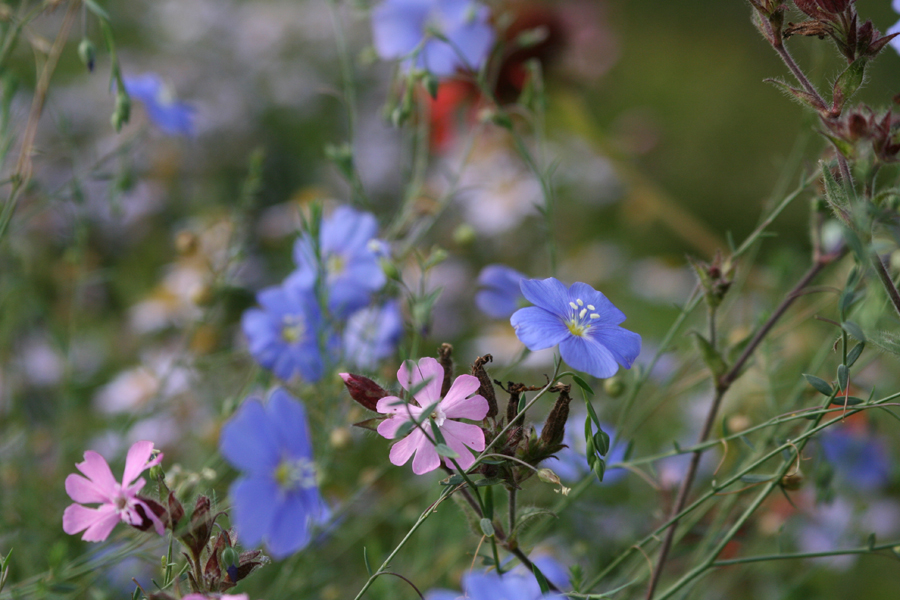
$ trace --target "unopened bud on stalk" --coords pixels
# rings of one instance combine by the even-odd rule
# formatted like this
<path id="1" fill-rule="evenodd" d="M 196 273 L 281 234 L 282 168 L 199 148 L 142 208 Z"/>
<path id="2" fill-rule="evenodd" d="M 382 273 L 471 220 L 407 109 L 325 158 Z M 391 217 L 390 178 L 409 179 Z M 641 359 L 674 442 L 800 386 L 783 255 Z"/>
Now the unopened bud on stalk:
<path id="1" fill-rule="evenodd" d="M 487 417 L 495 417 L 498 413 L 498 408 L 493 385 L 484 368 L 485 364 L 492 361 L 492 355 L 488 354 L 477 358 L 472 368 L 472 373 L 479 381 L 479 394 L 487 401 L 488 407 Z"/>
<path id="2" fill-rule="evenodd" d="M 89 39 L 83 38 L 79 44 L 78 49 L 78 54 L 83 64 L 87 67 L 90 72 L 93 72 L 95 64 L 96 52 L 95 46 L 93 44 Z"/>
<path id="3" fill-rule="evenodd" d="M 129 97 L 125 92 L 120 90 L 116 95 L 116 100 L 114 112 L 111 118 L 111 122 L 116 132 L 120 131 L 122 126 L 129 121 L 130 115 L 131 102 Z"/>
<path id="4" fill-rule="evenodd" d="M 375 411 L 378 400 L 389 395 L 389 393 L 376 383 L 370 379 L 363 376 L 347 373 L 339 373 L 353 399 L 368 410 Z"/>
<path id="5" fill-rule="evenodd" d="M 619 375 L 615 375 L 615 376 L 605 379 L 603 383 L 605 393 L 612 398 L 618 398 L 623 394 L 626 388 L 625 382 L 623 380 Z"/>

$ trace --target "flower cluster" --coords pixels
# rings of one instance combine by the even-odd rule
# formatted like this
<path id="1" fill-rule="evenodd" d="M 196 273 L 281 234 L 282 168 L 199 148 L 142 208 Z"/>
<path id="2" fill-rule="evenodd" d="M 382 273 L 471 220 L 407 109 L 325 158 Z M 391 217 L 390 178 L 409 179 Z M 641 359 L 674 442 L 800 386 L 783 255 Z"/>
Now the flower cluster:
<path id="1" fill-rule="evenodd" d="M 376 238 L 377 223 L 373 215 L 342 206 L 323 220 L 317 238 L 305 231 L 293 247 L 296 269 L 279 285 L 264 289 L 256 297 L 261 307 L 244 312 L 242 323 L 251 354 L 262 366 L 271 370 L 282 380 L 288 381 L 297 375 L 310 382 L 316 382 L 322 377 L 328 364 L 336 361 L 341 354 L 348 363 L 363 369 L 372 369 L 379 361 L 391 355 L 404 329 L 398 304 L 392 301 L 369 307 L 373 295 L 384 287 L 386 278 L 379 261 L 386 251 L 384 242 Z M 335 329 L 344 328 L 343 337 Z"/>

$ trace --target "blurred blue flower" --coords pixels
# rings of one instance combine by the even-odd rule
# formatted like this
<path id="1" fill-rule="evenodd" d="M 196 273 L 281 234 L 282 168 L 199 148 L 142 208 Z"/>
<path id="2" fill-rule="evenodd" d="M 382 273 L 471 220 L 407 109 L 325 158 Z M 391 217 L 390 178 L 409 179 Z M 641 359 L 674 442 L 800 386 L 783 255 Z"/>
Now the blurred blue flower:
<path id="1" fill-rule="evenodd" d="M 193 135 L 193 119 L 194 109 L 188 104 L 176 101 L 171 92 L 156 74 L 148 73 L 143 75 L 133 76 L 124 76 L 123 81 L 126 91 L 130 97 L 139 101 L 144 105 L 149 119 L 165 134 L 175 136 L 180 135 L 189 136 Z"/>
<path id="2" fill-rule="evenodd" d="M 490 11 L 486 6 L 472 0 L 385 0 L 372 11 L 373 40 L 376 52 L 384 60 L 404 59 L 403 68 L 410 69 L 413 52 L 418 51 L 415 66 L 442 77 L 453 75 L 458 68 L 478 69 L 486 59 L 494 42 L 495 32 L 489 23 Z M 447 41 L 438 39 L 433 32 L 442 35 Z"/>
<path id="3" fill-rule="evenodd" d="M 883 441 L 865 429 L 859 430 L 831 427 L 823 432 L 819 439 L 826 459 L 833 464 L 837 474 L 854 488 L 864 491 L 873 491 L 889 483 L 891 471 L 890 455 Z"/>
<path id="4" fill-rule="evenodd" d="M 356 312 L 349 318 L 343 335 L 344 355 L 348 363 L 363 370 L 374 370 L 380 361 L 390 357 L 394 352 L 403 332 L 403 322 L 398 303 L 391 300 L 380 307 L 369 307 Z"/>
<path id="5" fill-rule="evenodd" d="M 475 303 L 481 311 L 493 318 L 503 318 L 508 317 L 519 308 L 525 304 L 523 295 L 520 290 L 520 282 L 527 277 L 512 268 L 497 264 L 492 264 L 483 268 L 478 277 L 478 283 L 481 288 L 475 295 Z"/>
<path id="6" fill-rule="evenodd" d="M 557 461 L 548 461 L 542 465 L 552 469 L 565 483 L 575 483 L 591 472 L 586 457 L 587 448 L 584 433 L 584 422 L 587 417 L 586 413 L 578 413 L 572 412 L 569 417 L 562 442 L 568 446 L 555 454 Z M 626 451 L 626 446 L 622 444 L 616 444 L 615 432 L 611 426 L 603 424 L 602 428 L 610 437 L 610 452 L 604 457 L 607 465 L 622 461 Z M 614 483 L 622 479 L 628 473 L 623 469 L 618 468 L 605 471 L 603 483 Z"/>
<path id="7" fill-rule="evenodd" d="M 475 572 L 468 572 L 463 576 L 462 585 L 466 600 L 565 600 L 565 596 L 553 593 L 542 594 L 536 579 L 532 574 L 522 575 L 514 573 L 507 573 L 501 576 L 494 572 L 483 573 Z M 436 590 L 426 593 L 426 600 L 455 600 L 459 598 L 459 594 L 446 590 Z"/>
<path id="8" fill-rule="evenodd" d="M 375 218 L 371 213 L 357 211 L 347 206 L 341 206 L 321 222 L 319 247 L 325 273 L 325 283 L 327 288 L 329 309 L 335 317 L 343 318 L 368 304 L 371 293 L 382 288 L 387 280 L 379 262 L 379 257 L 384 250 L 384 242 L 375 238 L 378 226 Z M 305 232 L 297 241 L 294 248 L 294 258 L 298 268 L 293 277 L 298 285 L 313 288 L 319 273 L 313 239 Z"/>
<path id="9" fill-rule="evenodd" d="M 243 313 L 242 328 L 248 340 L 249 350 L 254 359 L 262 366 L 273 371 L 281 380 L 289 381 L 296 373 L 309 382 L 316 382 L 322 377 L 325 367 L 321 349 L 319 335 L 324 324 L 316 299 L 311 289 L 297 282 L 295 276 L 291 276 L 281 285 L 263 289 L 257 296 L 257 301 L 263 307 L 249 309 Z M 330 334 L 326 342 L 329 353 L 336 349 L 337 339 Z"/>
<path id="10" fill-rule="evenodd" d="M 567 288 L 554 277 L 542 280 L 522 280 L 521 290 L 526 299 L 537 306 L 519 309 L 511 316 L 511 322 L 519 339 L 533 352 L 558 345 L 562 359 L 573 368 L 601 378 L 611 377 L 618 369 L 618 364 L 629 369 L 640 352 L 641 336 L 618 326 L 627 317 L 601 293 L 583 283 L 576 283 Z"/>
<path id="11" fill-rule="evenodd" d="M 229 490 L 235 527 L 242 543 L 252 548 L 264 541 L 270 553 L 277 559 L 283 558 L 305 547 L 311 539 L 310 529 L 315 525 L 324 523 L 330 518 L 330 511 L 319 493 L 307 420 L 304 405 L 280 387 L 271 392 L 267 405 L 255 398 L 248 398 L 222 429 L 219 446 L 221 455 L 243 474 L 232 485 Z"/>

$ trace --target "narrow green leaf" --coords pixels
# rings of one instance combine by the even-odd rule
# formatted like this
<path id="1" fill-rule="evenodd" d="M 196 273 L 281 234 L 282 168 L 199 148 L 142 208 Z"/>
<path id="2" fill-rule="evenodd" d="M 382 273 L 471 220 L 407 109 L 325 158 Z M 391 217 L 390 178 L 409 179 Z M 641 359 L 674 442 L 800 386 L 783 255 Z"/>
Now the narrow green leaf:
<path id="1" fill-rule="evenodd" d="M 545 576 L 540 570 L 536 564 L 532 563 L 532 567 L 533 573 L 536 579 L 541 590 L 542 594 L 548 594 L 550 591 L 550 587 L 548 582 Z"/>
<path id="2" fill-rule="evenodd" d="M 455 474 L 441 481 L 441 485 L 450 486 L 454 486 L 464 484 L 465 480 L 460 474 Z"/>
<path id="3" fill-rule="evenodd" d="M 486 537 L 493 537 L 495 534 L 494 528 L 491 519 L 485 518 L 480 519 L 480 526 L 482 531 Z"/>
<path id="4" fill-rule="evenodd" d="M 832 400 L 831 405 L 836 406 L 853 406 L 865 403 L 865 400 L 861 398 L 853 396 L 847 396 L 839 395 Z"/>
<path id="5" fill-rule="evenodd" d="M 479 480 L 473 482 L 473 485 L 477 487 L 482 487 L 493 486 L 504 482 L 504 480 L 500 478 L 483 478 Z"/>
<path id="6" fill-rule="evenodd" d="M 861 328 L 855 323 L 851 321 L 844 321 L 842 324 L 842 328 L 849 334 L 861 342 L 865 342 L 867 338 Z"/>
<path id="7" fill-rule="evenodd" d="M 820 161 L 820 165 L 826 194 L 826 198 L 838 218 L 845 222 L 846 216 L 849 212 L 850 208 L 850 203 L 845 189 L 834 177 L 829 167 L 824 161 Z"/>
<path id="8" fill-rule="evenodd" d="M 590 401 L 585 402 L 587 409 L 587 411 L 591 419 L 595 425 L 599 428 L 600 426 L 600 420 L 592 405 Z"/>
<path id="9" fill-rule="evenodd" d="M 435 447 L 435 449 L 439 455 L 452 459 L 459 458 L 459 454 L 447 445 L 444 443 L 438 443 Z"/>
<path id="10" fill-rule="evenodd" d="M 747 483 L 761 483 L 770 481 L 777 476 L 774 474 L 747 474 L 740 477 L 741 481 Z"/>
<path id="11" fill-rule="evenodd" d="M 847 366 L 842 364 L 837 367 L 837 378 L 839 389 L 842 391 L 846 391 L 849 383 L 849 370 Z"/>
<path id="12" fill-rule="evenodd" d="M 592 388 L 580 377 L 578 375 L 572 374 L 572 379 L 587 395 L 592 396 L 594 395 Z"/>
<path id="13" fill-rule="evenodd" d="M 366 546 L 363 546 L 363 557 L 366 570 L 370 578 L 372 575 L 372 571 L 367 554 L 367 550 Z"/>
<path id="14" fill-rule="evenodd" d="M 832 386 L 824 380 L 811 374 L 803 374 L 810 385 L 820 393 L 826 396 L 831 396 L 833 392 Z"/>
<path id="15" fill-rule="evenodd" d="M 489 519 L 493 519 L 494 515 L 494 506 L 493 487 L 486 487 L 484 494 L 484 516 Z"/>
<path id="16" fill-rule="evenodd" d="M 856 361 L 857 361 L 865 347 L 865 342 L 859 342 L 849 351 L 847 359 L 847 366 L 851 368 Z"/>
<path id="17" fill-rule="evenodd" d="M 833 89 L 836 99 L 840 100 L 839 105 L 841 106 L 855 94 L 863 82 L 868 58 L 863 56 L 858 58 L 846 68 L 836 80 Z"/>
<path id="18" fill-rule="evenodd" d="M 697 349 L 713 376 L 717 380 L 726 372 L 728 367 L 721 355 L 703 335 L 695 331 L 691 331 Z"/>

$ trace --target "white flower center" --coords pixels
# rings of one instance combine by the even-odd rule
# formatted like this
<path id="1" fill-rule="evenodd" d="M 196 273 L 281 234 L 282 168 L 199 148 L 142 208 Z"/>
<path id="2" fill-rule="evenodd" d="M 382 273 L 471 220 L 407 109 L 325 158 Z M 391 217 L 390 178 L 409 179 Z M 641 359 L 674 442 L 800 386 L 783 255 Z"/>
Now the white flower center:
<path id="1" fill-rule="evenodd" d="M 344 257 L 338 254 L 332 254 L 327 257 L 325 266 L 326 272 L 329 277 L 338 277 L 346 270 L 346 261 Z"/>
<path id="2" fill-rule="evenodd" d="M 597 310 L 594 305 L 586 304 L 579 298 L 574 302 L 569 302 L 570 310 L 568 318 L 565 323 L 570 332 L 574 335 L 583 337 L 592 329 L 591 320 L 599 319 L 600 315 L 593 311 Z"/>
<path id="3" fill-rule="evenodd" d="M 276 468 L 274 474 L 275 480 L 284 491 L 291 491 L 297 489 L 307 489 L 315 487 L 316 483 L 315 465 L 310 461 L 303 458 L 292 458 L 284 457 Z"/>
<path id="4" fill-rule="evenodd" d="M 431 412 L 430 418 L 434 420 L 436 426 L 441 427 L 444 423 L 447 417 L 443 410 L 438 405 L 432 413 Z"/>

